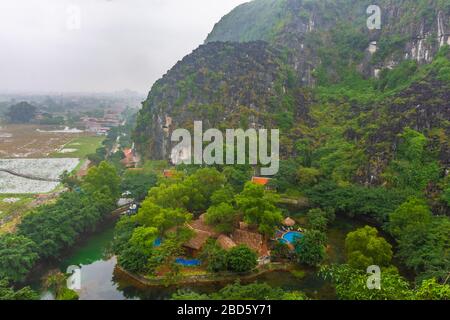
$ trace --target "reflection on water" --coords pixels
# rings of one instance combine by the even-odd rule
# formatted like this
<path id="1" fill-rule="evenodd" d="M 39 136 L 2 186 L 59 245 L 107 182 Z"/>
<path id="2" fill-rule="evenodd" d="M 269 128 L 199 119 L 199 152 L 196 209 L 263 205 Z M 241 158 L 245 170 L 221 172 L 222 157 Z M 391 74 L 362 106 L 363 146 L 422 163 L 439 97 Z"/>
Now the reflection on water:
<path id="1" fill-rule="evenodd" d="M 316 276 L 315 272 L 312 270 L 306 272 L 305 278 L 300 279 L 296 278 L 292 273 L 285 271 L 276 271 L 264 274 L 258 277 L 256 281 L 262 283 L 266 283 L 274 287 L 279 287 L 288 291 L 301 291 L 306 293 L 310 298 L 317 299 L 335 299 L 334 289 L 329 284 Z M 180 289 L 185 290 L 191 290 L 200 293 L 212 293 L 221 289 L 231 282 L 223 282 L 203 284 L 195 284 L 178 286 L 158 287 L 147 288 L 131 283 L 128 280 L 122 279 L 116 274 L 115 280 L 119 285 L 118 289 L 122 292 L 126 299 L 137 299 L 154 300 L 169 299 L 173 293 Z M 241 281 L 242 284 L 248 284 L 256 280 L 250 281 Z"/>
<path id="2" fill-rule="evenodd" d="M 125 299 L 124 293 L 118 289 L 118 285 L 114 282 L 112 277 L 116 264 L 116 260 L 114 257 L 105 261 L 101 260 L 88 265 L 83 265 L 81 268 L 81 291 L 79 291 L 80 300 L 121 300 Z"/>
<path id="3" fill-rule="evenodd" d="M 118 291 L 118 286 L 113 280 L 113 275 L 116 264 L 116 258 L 112 256 L 111 244 L 114 236 L 114 227 L 112 224 L 99 233 L 93 236 L 75 251 L 60 264 L 60 271 L 65 272 L 69 266 L 75 265 L 81 267 L 81 291 L 78 292 L 81 300 L 122 300 L 126 298 L 119 289 Z"/>
<path id="4" fill-rule="evenodd" d="M 114 229 L 112 225 L 87 240 L 60 264 L 59 269 L 64 272 L 68 266 L 76 265 L 81 267 L 81 282 L 82 288 L 79 294 L 81 300 L 99 300 L 150 299 L 154 300 L 167 299 L 175 292 L 180 289 L 189 289 L 201 293 L 211 293 L 219 290 L 230 282 L 187 285 L 177 286 L 144 287 L 115 271 L 116 259 L 111 253 L 111 245 Z M 305 270 L 305 276 L 298 278 L 289 272 L 279 271 L 263 274 L 257 278 L 257 282 L 264 282 L 274 287 L 280 287 L 289 291 L 297 290 L 305 292 L 311 299 L 335 299 L 334 291 L 329 283 L 317 277 L 315 269 Z M 330 246 L 328 252 L 329 262 L 343 262 L 344 256 L 344 246 L 345 234 L 360 226 L 346 219 L 339 218 L 330 228 L 328 235 Z M 48 293 L 44 293 L 42 298 L 49 298 Z M 243 284 L 248 283 L 242 280 Z"/>

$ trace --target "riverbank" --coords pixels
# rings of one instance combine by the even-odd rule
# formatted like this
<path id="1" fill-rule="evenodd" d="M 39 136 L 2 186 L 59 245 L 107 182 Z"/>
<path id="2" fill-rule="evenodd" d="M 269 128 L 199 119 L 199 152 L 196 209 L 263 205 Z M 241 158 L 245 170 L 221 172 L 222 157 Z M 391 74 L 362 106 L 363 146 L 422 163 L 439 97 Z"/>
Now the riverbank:
<path id="1" fill-rule="evenodd" d="M 120 208 L 114 211 L 109 215 L 104 217 L 97 225 L 94 231 L 86 232 L 79 236 L 75 244 L 61 252 L 58 257 L 46 259 L 37 263 L 31 271 L 25 283 L 26 284 L 37 290 L 42 291 L 42 284 L 45 277 L 51 272 L 57 270 L 65 273 L 68 266 L 73 265 L 87 265 L 99 259 L 112 256 L 112 250 L 109 248 L 112 241 L 115 224 L 120 216 Z M 87 250 L 87 254 L 82 253 Z"/>
<path id="2" fill-rule="evenodd" d="M 212 274 L 206 275 L 204 270 L 192 269 L 183 269 L 187 275 L 171 279 L 155 278 L 151 279 L 128 273 L 117 265 L 117 258 L 112 254 L 111 246 L 114 236 L 114 227 L 116 219 L 120 213 L 115 215 L 110 215 L 109 223 L 102 223 L 94 234 L 85 234 L 75 246 L 65 252 L 61 259 L 47 265 L 47 269 L 42 272 L 36 283 L 39 289 L 44 293 L 40 280 L 48 271 L 57 269 L 63 273 L 70 264 L 80 266 L 82 278 L 82 288 L 79 292 L 80 300 L 124 300 L 128 299 L 159 300 L 170 299 L 173 294 L 180 290 L 191 290 L 203 294 L 209 294 L 220 290 L 227 285 L 238 281 L 242 284 L 248 284 L 256 282 L 266 283 L 273 287 L 278 287 L 288 291 L 302 291 L 311 299 L 328 300 L 336 299 L 335 291 L 330 282 L 323 279 L 317 275 L 317 269 L 301 267 L 294 263 L 272 264 L 251 273 L 243 274 Z M 326 263 L 345 263 L 344 241 L 347 233 L 366 224 L 347 218 L 338 216 L 327 232 L 329 242 L 328 257 Z M 43 299 L 50 296 L 43 295 Z"/>
<path id="3" fill-rule="evenodd" d="M 289 265 L 277 265 L 249 274 L 242 274 L 230 276 L 223 275 L 201 281 L 197 278 L 191 277 L 181 280 L 177 278 L 176 283 L 160 281 L 147 285 L 135 277 L 119 270 L 116 258 L 112 253 L 111 246 L 114 235 L 114 223 L 99 228 L 96 233 L 85 237 L 64 254 L 63 258 L 43 266 L 39 274 L 35 273 L 35 281 L 33 287 L 41 292 L 43 299 L 53 299 L 42 285 L 42 279 L 49 271 L 54 270 L 65 272 L 68 266 L 77 264 L 81 269 L 81 288 L 79 292 L 80 300 L 125 300 L 129 299 L 156 300 L 170 299 L 173 294 L 180 290 L 190 290 L 201 293 L 209 294 L 217 291 L 238 280 L 243 284 L 248 284 L 256 282 L 266 283 L 273 287 L 279 287 L 288 291 L 303 291 L 312 299 L 335 299 L 334 291 L 330 284 L 317 276 L 315 269 L 300 269 L 293 264 Z"/>
<path id="4" fill-rule="evenodd" d="M 298 267 L 294 264 L 272 263 L 269 265 L 263 266 L 250 273 L 209 273 L 193 275 L 184 275 L 182 274 L 178 277 L 175 280 L 176 284 L 183 285 L 202 284 L 220 284 L 225 282 L 229 283 L 237 281 L 253 281 L 267 273 L 274 272 L 290 272 Z M 175 284 L 175 283 L 168 283 L 167 277 L 159 277 L 149 278 L 136 274 L 130 272 L 117 265 L 115 272 L 122 278 L 127 278 L 131 281 L 136 282 L 139 286 L 148 287 L 155 287 Z"/>

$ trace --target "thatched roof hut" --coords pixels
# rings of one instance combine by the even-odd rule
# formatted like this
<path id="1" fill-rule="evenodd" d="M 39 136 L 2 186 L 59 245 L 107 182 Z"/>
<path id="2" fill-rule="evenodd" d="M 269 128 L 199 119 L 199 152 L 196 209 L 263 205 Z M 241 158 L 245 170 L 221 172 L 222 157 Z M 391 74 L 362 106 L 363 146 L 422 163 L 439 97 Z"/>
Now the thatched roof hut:
<path id="1" fill-rule="evenodd" d="M 198 219 L 190 221 L 188 224 L 188 227 L 194 230 L 197 230 L 206 232 L 210 234 L 210 236 L 217 236 L 217 233 L 212 226 L 208 225 L 205 220 L 205 214 L 202 214 Z"/>
<path id="2" fill-rule="evenodd" d="M 251 249 L 258 253 L 259 256 L 267 255 L 268 248 L 261 234 L 244 230 L 236 229 L 233 233 L 231 239 L 238 245 L 242 245 L 242 244 L 247 246 Z"/>
<path id="3" fill-rule="evenodd" d="M 242 230 L 247 230 L 249 229 L 249 225 L 246 223 L 241 221 L 240 223 L 239 221 L 239 228 Z"/>
<path id="4" fill-rule="evenodd" d="M 288 227 L 292 227 L 295 226 L 296 222 L 291 218 L 290 217 L 286 218 L 283 222 L 283 226 L 284 225 Z"/>
<path id="5" fill-rule="evenodd" d="M 224 235 L 220 235 L 217 240 L 217 241 L 221 248 L 225 250 L 229 250 L 236 246 L 236 243 L 229 237 Z"/>
<path id="6" fill-rule="evenodd" d="M 187 248 L 198 251 L 201 250 L 207 241 L 211 236 L 211 234 L 200 230 L 196 230 L 194 229 L 195 234 L 193 238 L 192 238 L 187 242 L 182 245 L 186 248 Z"/>
<path id="7" fill-rule="evenodd" d="M 195 234 L 196 235 L 183 245 L 186 248 L 191 249 L 196 251 L 200 251 L 209 238 L 218 236 L 212 227 L 206 224 L 205 219 L 205 215 L 203 214 L 197 219 L 190 222 L 186 224 L 188 228 L 194 231 Z"/>

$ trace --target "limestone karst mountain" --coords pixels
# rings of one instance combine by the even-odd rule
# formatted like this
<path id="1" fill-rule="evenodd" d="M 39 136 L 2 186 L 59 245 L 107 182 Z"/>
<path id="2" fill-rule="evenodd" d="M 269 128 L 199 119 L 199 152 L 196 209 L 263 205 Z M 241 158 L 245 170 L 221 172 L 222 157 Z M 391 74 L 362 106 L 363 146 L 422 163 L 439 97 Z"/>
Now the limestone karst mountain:
<path id="1" fill-rule="evenodd" d="M 177 128 L 190 128 L 194 120 L 203 120 L 206 127 L 231 128 L 265 127 L 282 129 L 282 154 L 284 159 L 296 157 L 307 148 L 313 157 L 307 165 L 318 166 L 322 160 L 337 157 L 336 164 L 325 169 L 327 175 L 336 176 L 336 180 L 369 184 L 386 184 L 384 172 L 395 155 L 400 140 L 399 135 L 408 127 L 421 132 L 429 139 L 428 151 L 440 161 L 443 168 L 448 168 L 450 160 L 448 142 L 450 113 L 449 94 L 450 74 L 448 46 L 450 42 L 450 2 L 440 0 L 383 0 L 376 2 L 381 10 L 381 30 L 368 30 L 367 21 L 371 14 L 366 11 L 373 1 L 363 0 L 255 0 L 239 6 L 219 21 L 201 46 L 177 64 L 153 86 L 139 115 L 134 137 L 140 151 L 146 158 L 167 159 L 170 153 L 170 133 Z M 341 160 L 345 163 L 345 168 L 337 168 Z"/>

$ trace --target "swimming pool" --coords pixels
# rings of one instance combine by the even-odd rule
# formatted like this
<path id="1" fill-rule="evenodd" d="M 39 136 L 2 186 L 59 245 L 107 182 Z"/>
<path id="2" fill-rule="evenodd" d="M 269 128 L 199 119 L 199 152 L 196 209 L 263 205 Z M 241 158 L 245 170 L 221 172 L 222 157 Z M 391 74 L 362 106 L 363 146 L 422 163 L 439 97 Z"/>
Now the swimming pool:
<path id="1" fill-rule="evenodd" d="M 201 261 L 196 259 L 190 259 L 178 258 L 174 261 L 178 264 L 189 267 L 193 267 L 201 265 Z"/>
<path id="2" fill-rule="evenodd" d="M 157 238 L 153 243 L 153 246 L 156 247 L 160 247 L 162 243 L 162 239 L 161 238 Z"/>
<path id="3" fill-rule="evenodd" d="M 304 235 L 301 233 L 296 231 L 292 231 L 284 234 L 282 238 L 280 240 L 285 243 L 290 244 L 288 243 L 292 244 L 297 240 L 303 237 Z"/>

